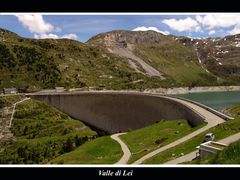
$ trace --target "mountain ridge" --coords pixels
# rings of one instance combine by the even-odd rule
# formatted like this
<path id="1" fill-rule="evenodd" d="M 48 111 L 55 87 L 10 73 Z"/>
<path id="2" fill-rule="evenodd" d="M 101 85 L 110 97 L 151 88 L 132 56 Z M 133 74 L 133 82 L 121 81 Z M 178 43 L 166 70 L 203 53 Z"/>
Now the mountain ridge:
<path id="1" fill-rule="evenodd" d="M 85 89 L 144 89 L 164 87 L 197 86 L 226 85 L 235 85 L 240 83 L 240 60 L 238 60 L 240 53 L 239 49 L 240 45 L 240 35 L 228 36 L 223 38 L 209 39 L 196 39 L 170 35 L 166 35 L 153 31 L 136 31 L 116 30 L 99 34 L 91 38 L 85 43 L 74 40 L 64 39 L 38 39 L 24 38 L 14 33 L 4 29 L 0 29 L 0 72 L 2 75 L 0 78 L 0 89 L 4 87 L 25 87 L 34 90 L 63 86 L 67 88 L 79 87 Z"/>

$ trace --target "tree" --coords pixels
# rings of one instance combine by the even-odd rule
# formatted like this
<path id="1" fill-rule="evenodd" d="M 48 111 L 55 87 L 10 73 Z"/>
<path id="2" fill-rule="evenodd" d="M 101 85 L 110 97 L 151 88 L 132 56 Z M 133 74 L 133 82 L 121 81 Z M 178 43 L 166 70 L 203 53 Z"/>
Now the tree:
<path id="1" fill-rule="evenodd" d="M 77 135 L 75 137 L 75 144 L 77 147 L 80 146 L 83 142 L 82 143 L 82 138 Z"/>
<path id="2" fill-rule="evenodd" d="M 74 149 L 73 142 L 71 138 L 68 138 L 65 145 L 64 144 L 63 151 L 65 152 L 69 152 L 73 150 Z"/>
<path id="3" fill-rule="evenodd" d="M 28 126 L 25 126 L 24 130 L 23 131 L 23 135 L 26 135 L 28 131 Z"/>

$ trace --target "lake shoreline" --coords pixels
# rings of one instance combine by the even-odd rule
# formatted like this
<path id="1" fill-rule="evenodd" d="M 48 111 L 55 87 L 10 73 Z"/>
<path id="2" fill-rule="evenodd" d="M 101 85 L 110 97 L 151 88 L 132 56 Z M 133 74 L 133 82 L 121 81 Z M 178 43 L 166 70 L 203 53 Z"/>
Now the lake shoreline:
<path id="1" fill-rule="evenodd" d="M 240 91 L 240 86 L 205 86 L 203 87 L 192 87 L 194 88 L 186 87 L 182 87 L 170 88 L 166 88 L 148 89 L 143 91 L 143 92 L 148 93 L 167 94 L 182 94 L 195 93 L 212 92 L 219 92 L 236 91 Z"/>
<path id="2" fill-rule="evenodd" d="M 214 92 L 221 92 L 236 91 L 240 91 L 240 86 L 204 86 L 200 87 L 181 87 L 163 88 L 148 89 L 142 90 L 132 90 L 106 90 L 108 89 L 101 90 L 97 90 L 91 89 L 87 90 L 82 88 L 76 88 L 68 89 L 67 92 L 121 92 L 128 93 L 126 92 L 133 93 L 137 93 L 141 92 L 142 93 L 161 94 L 165 95 L 184 94 L 195 93 Z M 55 90 L 53 89 L 51 90 L 43 90 L 38 92 L 42 92 L 41 93 L 55 92 Z"/>

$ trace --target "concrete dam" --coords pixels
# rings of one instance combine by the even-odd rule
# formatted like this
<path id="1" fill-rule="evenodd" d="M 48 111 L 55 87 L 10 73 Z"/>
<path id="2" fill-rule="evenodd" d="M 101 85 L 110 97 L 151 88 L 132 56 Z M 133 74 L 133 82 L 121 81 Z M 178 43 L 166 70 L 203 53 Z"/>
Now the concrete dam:
<path id="1" fill-rule="evenodd" d="M 74 118 L 79 120 L 98 129 L 106 131 L 110 133 L 124 132 L 130 130 L 144 127 L 162 120 L 181 119 L 186 119 L 193 126 L 199 125 L 204 121 L 204 117 L 202 116 L 191 108 L 171 98 L 163 96 L 149 94 L 139 93 L 104 92 L 79 92 L 75 93 L 62 93 L 40 94 L 32 94 L 27 96 L 47 103 L 52 105 L 58 109 Z"/>

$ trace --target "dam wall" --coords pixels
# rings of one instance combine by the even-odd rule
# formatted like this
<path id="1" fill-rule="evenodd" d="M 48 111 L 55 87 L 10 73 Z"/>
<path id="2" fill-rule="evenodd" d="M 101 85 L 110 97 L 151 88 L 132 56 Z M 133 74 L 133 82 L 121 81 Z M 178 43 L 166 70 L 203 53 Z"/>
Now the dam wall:
<path id="1" fill-rule="evenodd" d="M 99 129 L 112 133 L 123 132 L 144 127 L 162 120 L 181 119 L 186 119 L 193 127 L 200 124 L 205 120 L 202 116 L 189 107 L 181 103 L 168 98 L 154 95 L 137 93 L 121 93 L 113 92 L 115 93 L 105 92 L 80 92 L 76 93 L 43 94 L 35 94 L 29 95 L 31 98 L 43 101 L 52 105 L 58 109 L 74 118 L 86 123 Z"/>

